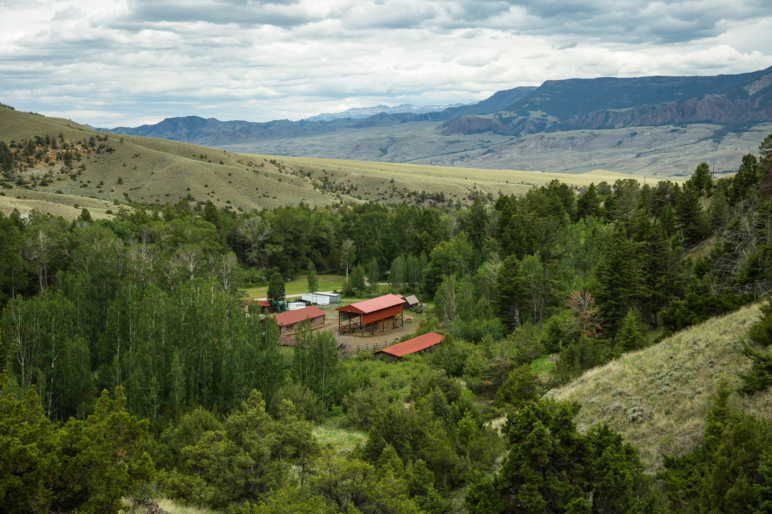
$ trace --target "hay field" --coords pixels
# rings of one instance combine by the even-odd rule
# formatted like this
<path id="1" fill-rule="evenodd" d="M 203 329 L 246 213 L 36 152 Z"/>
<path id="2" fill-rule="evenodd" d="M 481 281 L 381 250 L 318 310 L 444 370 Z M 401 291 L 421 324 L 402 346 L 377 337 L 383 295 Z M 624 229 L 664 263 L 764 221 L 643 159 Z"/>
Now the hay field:
<path id="1" fill-rule="evenodd" d="M 641 457 L 647 471 L 654 473 L 663 469 L 662 454 L 679 455 L 690 452 L 701 440 L 709 396 L 715 392 L 715 385 L 721 376 L 726 376 L 734 384 L 741 384 L 738 374 L 750 369 L 750 360 L 742 356 L 740 338 L 747 339 L 748 328 L 760 318 L 759 305 L 752 305 L 730 314 L 712 319 L 683 331 L 650 348 L 626 354 L 605 366 L 590 370 L 565 387 L 551 391 L 546 396 L 561 400 L 578 401 L 582 407 L 575 420 L 582 431 L 597 423 L 607 423 L 641 451 Z M 739 408 L 760 417 L 772 418 L 772 390 L 749 397 L 742 397 L 735 393 L 733 403 Z"/>

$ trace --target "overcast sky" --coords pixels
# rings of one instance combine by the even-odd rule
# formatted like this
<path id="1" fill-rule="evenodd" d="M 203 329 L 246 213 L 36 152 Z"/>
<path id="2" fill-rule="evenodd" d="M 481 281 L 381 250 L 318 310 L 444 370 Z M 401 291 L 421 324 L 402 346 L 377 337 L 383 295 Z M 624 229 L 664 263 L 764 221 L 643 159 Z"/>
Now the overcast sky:
<path id="1" fill-rule="evenodd" d="M 483 99 L 497 91 L 523 85 L 537 86 L 547 79 L 659 75 L 708 75 L 754 71 L 772 66 L 772 0 L 343 0 L 138 0 L 20 1 L 0 0 L 0 101 L 18 109 L 69 118 L 100 127 L 133 126 L 185 115 L 248 120 L 299 119 L 321 113 L 375 105 L 468 103 Z"/>

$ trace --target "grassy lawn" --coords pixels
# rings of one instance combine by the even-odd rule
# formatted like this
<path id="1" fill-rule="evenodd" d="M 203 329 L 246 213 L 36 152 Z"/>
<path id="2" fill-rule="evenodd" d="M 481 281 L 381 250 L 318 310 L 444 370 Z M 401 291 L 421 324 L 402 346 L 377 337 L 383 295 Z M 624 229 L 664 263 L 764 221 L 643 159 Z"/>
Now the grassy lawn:
<path id="1" fill-rule="evenodd" d="M 285 283 L 285 294 L 290 295 L 303 294 L 308 293 L 307 274 L 298 274 L 295 278 Z M 327 291 L 340 290 L 345 277 L 341 275 L 318 275 L 318 291 Z M 266 298 L 268 286 L 261 286 L 263 287 L 247 288 L 242 290 L 246 298 Z M 390 292 L 390 286 L 386 285 L 379 285 L 379 291 L 383 294 Z M 344 303 L 352 303 L 355 301 L 360 301 L 367 298 L 343 298 Z"/>
<path id="2" fill-rule="evenodd" d="M 290 281 L 285 283 L 285 294 L 290 295 L 308 293 L 307 274 L 299 274 Z M 319 286 L 317 291 L 327 291 L 340 290 L 345 277 L 341 275 L 318 275 Z M 262 287 L 244 289 L 245 295 L 249 298 L 266 298 L 268 286 Z"/>

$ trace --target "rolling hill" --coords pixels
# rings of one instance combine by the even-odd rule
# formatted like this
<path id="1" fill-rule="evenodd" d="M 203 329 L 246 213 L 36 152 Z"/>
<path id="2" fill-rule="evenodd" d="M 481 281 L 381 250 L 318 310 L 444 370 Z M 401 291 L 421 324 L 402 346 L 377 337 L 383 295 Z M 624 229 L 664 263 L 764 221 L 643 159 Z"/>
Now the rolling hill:
<path id="1" fill-rule="evenodd" d="M 10 145 L 16 154 L 32 142 L 35 149 L 30 158 L 35 160 L 5 174 L 1 181 L 0 210 L 7 214 L 16 209 L 23 213 L 35 209 L 73 219 L 86 207 L 95 218 L 105 217 L 130 202 L 173 204 L 181 200 L 204 202 L 210 200 L 217 205 L 246 211 L 304 202 L 310 206 L 322 206 L 344 201 L 363 201 L 428 203 L 439 195 L 454 202 L 468 203 L 477 194 L 494 197 L 500 193 L 519 194 L 556 178 L 576 186 L 587 186 L 590 182 L 613 181 L 625 175 L 598 170 L 583 174 L 560 174 L 403 164 L 365 162 L 324 159 L 279 157 L 226 151 L 162 139 L 103 133 L 67 120 L 0 108 L 0 141 Z M 57 140 L 57 147 L 34 144 L 36 137 L 43 139 Z M 71 169 L 61 159 L 66 151 L 74 155 Z M 640 180 L 656 180 L 652 177 L 638 176 Z"/>
<path id="2" fill-rule="evenodd" d="M 628 353 L 606 365 L 589 371 L 565 387 L 551 391 L 547 396 L 560 400 L 576 401 L 583 405 L 576 418 L 579 429 L 584 430 L 597 423 L 608 423 L 641 451 L 641 457 L 649 473 L 662 470 L 662 454 L 677 455 L 688 453 L 698 444 L 702 436 L 709 396 L 715 392 L 715 384 L 722 375 L 728 377 L 732 383 L 739 384 L 738 373 L 747 372 L 751 361 L 742 355 L 740 338 L 746 338 L 749 327 L 761 317 L 758 305 L 752 305 L 730 314 L 712 319 L 674 335 L 656 345 L 637 352 Z M 742 397 L 736 394 L 733 403 L 740 408 L 757 416 L 772 418 L 772 390 L 749 397 Z"/>

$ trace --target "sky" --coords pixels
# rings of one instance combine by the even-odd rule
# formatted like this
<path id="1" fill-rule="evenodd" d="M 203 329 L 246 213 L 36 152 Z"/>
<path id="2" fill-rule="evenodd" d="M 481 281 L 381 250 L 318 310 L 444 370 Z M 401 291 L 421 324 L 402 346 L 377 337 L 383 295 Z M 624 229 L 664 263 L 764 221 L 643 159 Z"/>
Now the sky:
<path id="1" fill-rule="evenodd" d="M 709 75 L 751 72 L 772 66 L 772 0 L 139 0 L 19 1 L 0 0 L 0 101 L 21 110 L 62 117 L 100 127 L 133 126 L 154 123 L 168 117 L 194 115 L 225 120 L 267 121 L 277 119 L 296 120 L 321 113 L 378 105 L 470 103 L 488 98 L 494 92 L 519 86 L 538 86 L 546 80 L 608 76 Z"/>

